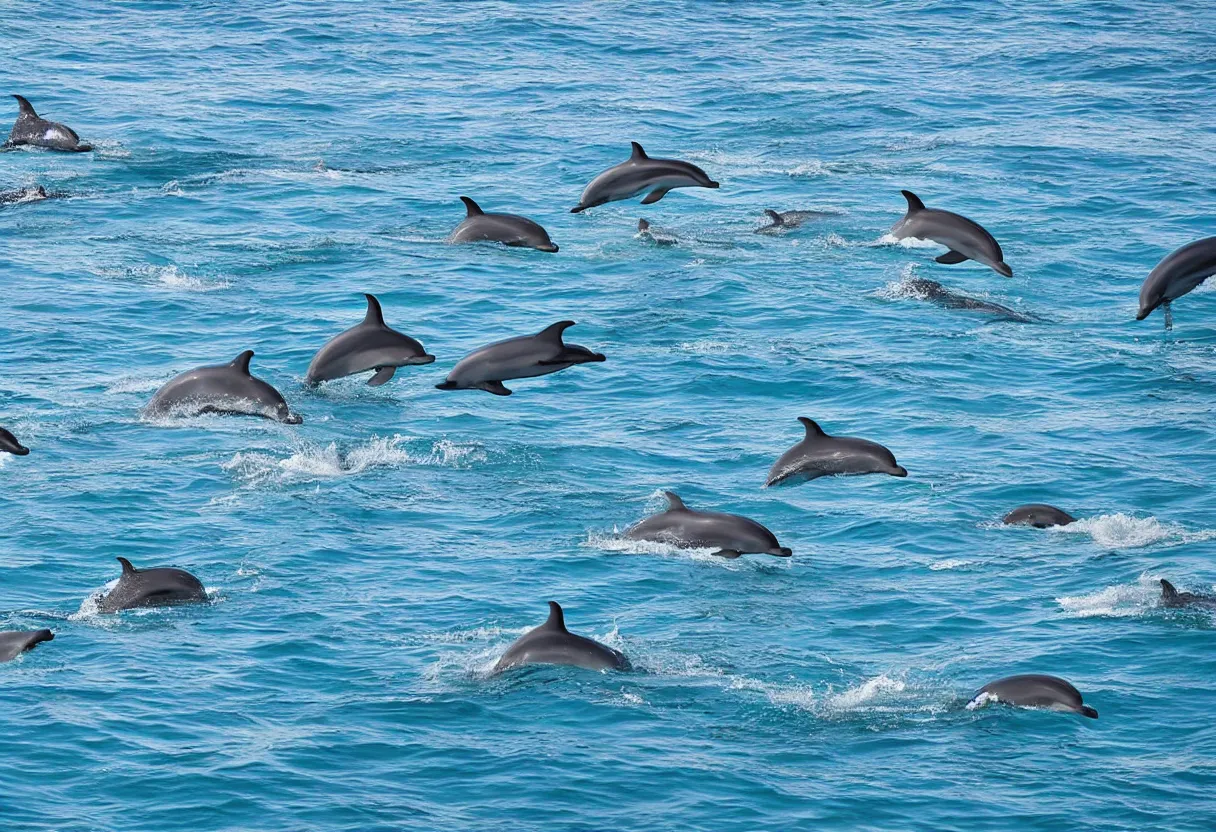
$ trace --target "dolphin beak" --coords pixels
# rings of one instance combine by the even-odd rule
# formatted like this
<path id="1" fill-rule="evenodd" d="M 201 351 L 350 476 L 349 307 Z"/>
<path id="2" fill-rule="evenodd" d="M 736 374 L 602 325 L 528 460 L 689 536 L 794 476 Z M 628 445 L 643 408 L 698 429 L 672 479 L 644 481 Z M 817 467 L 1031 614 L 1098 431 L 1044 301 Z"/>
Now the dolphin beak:
<path id="1" fill-rule="evenodd" d="M 411 359 L 411 363 L 415 365 L 424 365 L 433 363 L 436 359 L 435 355 L 428 354 L 424 354 Z"/>
<path id="2" fill-rule="evenodd" d="M 716 181 L 710 180 L 707 187 L 714 189 L 718 189 L 720 187 L 720 183 Z"/>
<path id="3" fill-rule="evenodd" d="M 996 270 L 1003 276 L 1011 278 L 1013 275 L 1013 269 L 1003 262 L 996 264 Z"/>
<path id="4" fill-rule="evenodd" d="M 898 465 L 889 473 L 893 476 L 903 478 L 908 476 L 907 470 L 903 467 Z"/>
<path id="5" fill-rule="evenodd" d="M 559 248 L 556 244 L 550 243 L 545 245 L 537 246 L 537 250 L 545 252 L 554 253 L 558 252 Z"/>
<path id="6" fill-rule="evenodd" d="M 436 385 L 435 384 L 436 389 L 443 390 L 452 390 L 457 389 L 456 383 L 445 379 L 445 381 Z"/>
<path id="7" fill-rule="evenodd" d="M 768 550 L 767 554 L 780 557 L 792 557 L 792 550 L 787 547 L 780 547 Z"/>
<path id="8" fill-rule="evenodd" d="M 1151 313 L 1152 309 L 1151 308 L 1147 309 L 1143 309 L 1139 310 L 1136 316 L 1137 321 L 1143 320 Z"/>
<path id="9" fill-rule="evenodd" d="M 11 452 L 16 455 L 23 456 L 27 455 L 31 452 L 27 446 L 19 445 Z"/>

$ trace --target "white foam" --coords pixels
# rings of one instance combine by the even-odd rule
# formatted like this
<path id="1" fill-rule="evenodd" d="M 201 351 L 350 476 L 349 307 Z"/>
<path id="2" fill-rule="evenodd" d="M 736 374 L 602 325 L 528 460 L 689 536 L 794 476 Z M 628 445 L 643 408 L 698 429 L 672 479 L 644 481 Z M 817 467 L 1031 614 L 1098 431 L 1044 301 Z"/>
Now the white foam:
<path id="1" fill-rule="evenodd" d="M 1140 576 L 1136 583 L 1111 586 L 1088 595 L 1059 597 L 1056 601 L 1069 617 L 1085 618 L 1090 617 L 1139 617 L 1159 606 L 1162 591 L 1158 576 L 1153 576 L 1146 572 Z"/>
<path id="2" fill-rule="evenodd" d="M 936 562 L 929 565 L 929 569 L 933 571 L 938 571 L 958 569 L 973 565 L 974 561 L 954 558 L 956 559 L 948 559 Z"/>
<path id="3" fill-rule="evenodd" d="M 163 265 L 139 264 L 123 268 L 103 268 L 94 272 L 103 277 L 121 279 L 134 279 L 154 286 L 183 291 L 198 292 L 210 292 L 228 288 L 231 283 L 225 278 L 206 279 L 188 274 L 174 264 Z"/>
<path id="4" fill-rule="evenodd" d="M 1177 525 L 1162 523 L 1154 517 L 1138 518 L 1120 513 L 1081 519 L 1068 525 L 1051 527 L 1049 532 L 1066 534 L 1089 534 L 1096 543 L 1107 548 L 1137 548 L 1164 542 L 1169 545 L 1206 541 L 1216 538 L 1216 530 L 1189 531 Z"/>
<path id="5" fill-rule="evenodd" d="M 163 185 L 161 188 L 162 193 L 169 196 L 185 196 L 185 193 L 177 180 L 171 180 Z"/>
<path id="6" fill-rule="evenodd" d="M 611 533 L 589 531 L 584 546 L 597 549 L 627 554 L 688 558 L 699 562 L 729 569 L 741 569 L 742 565 L 751 562 L 745 557 L 730 559 L 716 555 L 717 548 L 684 548 L 666 543 L 625 538 L 616 526 Z M 788 562 L 788 558 L 774 559 L 773 561 Z"/>
<path id="7" fill-rule="evenodd" d="M 288 484 L 356 475 L 373 468 L 397 467 L 413 461 L 408 449 L 404 447 L 405 439 L 398 435 L 391 438 L 374 437 L 345 453 L 341 452 L 335 442 L 323 447 L 313 445 L 304 447 L 284 458 L 258 452 L 239 452 L 221 467 L 249 485 Z"/>
<path id="8" fill-rule="evenodd" d="M 874 246 L 898 246 L 909 249 L 941 249 L 945 247 L 940 244 L 931 240 L 908 237 L 901 239 L 897 238 L 890 233 L 886 233 L 872 244 Z"/>
<path id="9" fill-rule="evenodd" d="M 722 354 L 731 351 L 734 347 L 732 343 L 707 340 L 703 340 L 692 342 L 684 342 L 679 345 L 679 350 L 695 354 Z"/>
<path id="10" fill-rule="evenodd" d="M 112 395 L 149 392 L 159 389 L 172 376 L 152 377 L 129 377 L 122 377 L 108 385 L 105 392 Z"/>

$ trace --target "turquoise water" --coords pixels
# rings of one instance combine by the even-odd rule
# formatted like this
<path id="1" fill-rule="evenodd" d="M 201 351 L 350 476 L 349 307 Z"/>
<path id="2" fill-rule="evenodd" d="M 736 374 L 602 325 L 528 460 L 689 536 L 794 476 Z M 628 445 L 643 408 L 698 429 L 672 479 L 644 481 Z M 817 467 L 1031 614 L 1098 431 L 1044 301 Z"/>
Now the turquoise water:
<path id="1" fill-rule="evenodd" d="M 288 2 L 209 6 L 24 4 L 0 10 L 5 86 L 98 147 L 94 154 L 0 153 L 0 189 L 42 184 L 64 198 L 1 208 L 0 418 L 33 452 L 0 460 L 0 629 L 51 626 L 57 639 L 0 668 L 6 765 L 0 771 L 0 825 L 9 830 L 855 830 L 1209 830 L 1216 826 L 1213 621 L 1203 613 L 1160 610 L 1156 578 L 1199 592 L 1214 587 L 1216 298 L 1210 285 L 1175 303 L 1175 330 L 1134 319 L 1140 282 L 1169 250 L 1214 231 L 1216 15 L 1209 4 L 616 4 L 320 5 Z M 193 366 L 227 361 L 242 350 L 306 420 L 298 427 L 222 416 L 150 423 L 139 412 L 161 382 Z M 675 489 L 694 507 L 744 513 L 770 526 L 795 557 L 730 560 L 617 541 L 613 534 L 661 506 L 661 489 Z M 567 336 L 609 360 L 514 384 L 512 398 L 433 389 L 467 351 L 566 318 L 579 321 Z M 390 321 L 439 357 L 373 390 L 354 377 L 309 393 L 301 382 L 314 351 L 363 315 L 362 291 L 376 292 Z M 764 491 L 767 467 L 801 436 L 801 417 L 888 445 L 910 476 L 828 479 Z M 486 671 L 515 637 L 544 620 L 548 599 L 562 602 L 571 628 L 627 652 L 638 671 L 624 675 L 545 667 L 491 678 Z M 938 266 L 935 246 L 899 245 L 883 235 L 905 210 L 900 188 L 982 222 L 1002 243 L 1013 280 L 974 264 Z M 625 201 L 569 215 L 592 176 L 627 157 L 630 142 L 701 165 L 722 189 L 676 191 L 651 207 Z M 211 606 L 99 616 L 88 599 L 120 574 L 114 557 L 191 569 L 216 596 Z M 1069 677 L 1102 718 L 964 705 L 981 683 L 1019 671 Z M 443 243 L 464 214 L 459 195 L 542 222 L 560 254 Z M 1038 317 L 1027 325 L 934 306 L 907 289 L 917 276 Z M 1055 502 L 1083 520 L 1054 532 L 1000 527 L 1005 511 L 1029 501 Z M 786 235 L 756 235 L 765 208 L 828 212 Z M 641 216 L 679 240 L 663 248 L 634 237 Z"/>

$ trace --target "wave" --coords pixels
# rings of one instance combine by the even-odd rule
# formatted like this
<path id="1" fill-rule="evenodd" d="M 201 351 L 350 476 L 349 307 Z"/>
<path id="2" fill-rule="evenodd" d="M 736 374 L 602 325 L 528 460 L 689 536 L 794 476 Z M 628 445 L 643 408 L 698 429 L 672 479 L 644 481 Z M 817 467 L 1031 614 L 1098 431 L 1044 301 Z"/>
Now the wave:
<path id="1" fill-rule="evenodd" d="M 1162 591 L 1159 578 L 1146 572 L 1134 583 L 1111 586 L 1087 595 L 1059 597 L 1055 600 L 1070 617 L 1084 618 L 1093 617 L 1140 617 L 1159 607 Z"/>
<path id="2" fill-rule="evenodd" d="M 1177 545 L 1216 539 L 1216 530 L 1189 531 L 1175 524 L 1163 523 L 1154 517 L 1138 518 L 1121 513 L 1116 513 L 1078 520 L 1066 526 L 1051 527 L 1048 532 L 1065 534 L 1089 534 L 1096 543 L 1105 547 L 1118 549 L 1142 547 L 1164 542 L 1168 545 Z"/>
<path id="3" fill-rule="evenodd" d="M 94 272 L 99 276 L 114 279 L 134 280 L 154 286 L 193 292 L 211 292 L 230 288 L 231 282 L 224 278 L 203 278 L 188 274 L 174 264 L 163 265 L 139 264 L 133 266 L 118 268 L 103 268 Z"/>

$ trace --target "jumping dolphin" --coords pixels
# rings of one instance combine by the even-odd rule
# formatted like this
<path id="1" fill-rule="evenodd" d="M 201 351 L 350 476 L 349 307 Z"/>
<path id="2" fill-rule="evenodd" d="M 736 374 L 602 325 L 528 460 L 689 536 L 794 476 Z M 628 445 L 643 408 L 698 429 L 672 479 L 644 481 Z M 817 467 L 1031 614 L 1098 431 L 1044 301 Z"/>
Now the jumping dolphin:
<path id="1" fill-rule="evenodd" d="M 1196 606 L 1212 608 L 1216 608 L 1216 596 L 1186 592 L 1180 592 L 1167 580 L 1161 578 L 1160 582 L 1162 589 L 1162 605 L 1168 608 L 1177 608 L 1189 606 Z"/>
<path id="2" fill-rule="evenodd" d="M 289 424 L 300 424 L 303 420 L 299 415 L 291 413 L 286 402 L 275 388 L 250 374 L 249 363 L 254 352 L 246 349 L 229 364 L 200 367 L 186 372 L 169 381 L 158 390 L 144 410 L 149 415 L 190 416 L 206 413 L 259 416 Z"/>
<path id="3" fill-rule="evenodd" d="M 1007 320 L 1023 323 L 1029 323 L 1035 321 L 1032 317 L 1001 305 L 954 293 L 935 281 L 921 278 L 915 278 L 905 282 L 906 288 L 916 296 L 934 303 L 944 308 L 969 310 L 991 314 Z"/>
<path id="4" fill-rule="evenodd" d="M 976 223 L 955 213 L 936 209 L 927 209 L 919 198 L 911 192 L 905 190 L 901 192 L 908 202 L 907 214 L 893 226 L 891 233 L 896 239 L 913 238 L 931 240 L 947 247 L 951 250 L 937 257 L 936 262 L 944 264 L 957 264 L 969 259 L 985 264 L 1006 277 L 1013 277 L 1012 269 L 1004 262 L 1001 247 L 988 231 Z"/>
<path id="5" fill-rule="evenodd" d="M 6 452 L 15 455 L 22 456 L 30 454 L 29 448 L 22 445 L 11 432 L 4 428 L 0 428 L 0 452 Z"/>
<path id="6" fill-rule="evenodd" d="M 1157 306 L 1163 306 L 1166 329 L 1172 329 L 1171 302 L 1193 290 L 1216 272 L 1216 237 L 1208 237 L 1188 244 L 1174 251 L 1158 263 L 1144 282 L 1141 289 L 1137 320 L 1144 320 Z"/>
<path id="7" fill-rule="evenodd" d="M 428 354 L 418 341 L 388 327 L 384 321 L 380 303 L 372 294 L 366 294 L 367 310 L 364 320 L 331 339 L 316 353 L 307 371 L 306 380 L 309 385 L 375 369 L 375 374 L 366 382 L 370 386 L 379 386 L 390 380 L 398 367 L 431 364 L 436 357 Z"/>
<path id="8" fill-rule="evenodd" d="M 54 635 L 50 629 L 41 629 L 32 631 L 10 631 L 0 632 L 0 663 L 11 661 L 23 653 L 28 651 L 40 643 L 54 639 Z"/>
<path id="9" fill-rule="evenodd" d="M 690 163 L 679 160 L 648 157 L 639 142 L 632 142 L 632 153 L 630 159 L 604 171 L 595 177 L 585 189 L 577 206 L 571 209 L 571 213 L 578 213 L 590 208 L 613 201 L 629 199 L 644 192 L 650 191 L 641 203 L 647 205 L 659 201 L 671 189 L 685 187 L 719 188 L 719 183 L 710 179 L 702 169 Z"/>
<path id="10" fill-rule="evenodd" d="M 173 568 L 136 569 L 126 558 L 117 557 L 122 566 L 122 575 L 114 588 L 98 601 L 98 610 L 103 613 L 112 613 L 127 609 L 173 605 L 194 602 L 206 602 L 208 598 L 205 588 L 197 578 L 184 570 Z"/>
<path id="11" fill-rule="evenodd" d="M 558 246 L 552 242 L 545 229 L 532 220 L 518 215 L 502 213 L 485 213 L 471 198 L 460 196 L 467 209 L 467 216 L 450 235 L 449 242 L 455 243 L 481 241 L 499 242 L 511 247 L 528 247 L 546 252 L 558 252 Z"/>
<path id="12" fill-rule="evenodd" d="M 493 672 L 498 673 L 516 666 L 530 664 L 545 664 L 568 665 L 597 670 L 613 669 L 626 671 L 632 669 L 629 660 L 622 653 L 590 639 L 570 633 L 565 626 L 563 610 L 556 602 L 549 601 L 550 614 L 545 623 L 523 635 L 510 646 L 495 666 Z"/>
<path id="13" fill-rule="evenodd" d="M 43 186 L 39 185 L 38 186 L 7 191 L 0 191 L 0 205 L 16 204 L 39 201 L 49 198 L 49 195 Z"/>
<path id="14" fill-rule="evenodd" d="M 578 345 L 564 343 L 561 336 L 564 330 L 574 325 L 575 321 L 559 321 L 535 335 L 518 337 L 500 341 L 474 351 L 457 363 L 444 382 L 435 386 L 440 390 L 479 389 L 501 396 L 511 395 L 511 391 L 501 383 L 505 380 L 534 377 L 557 372 L 577 364 L 605 361 L 605 356 Z"/>
<path id="15" fill-rule="evenodd" d="M 1061 678 L 1047 675 L 1029 674 L 1012 676 L 985 684 L 974 696 L 967 707 L 974 708 L 993 700 L 1017 706 L 1043 708 L 1077 713 L 1094 719 L 1098 718 L 1098 711 L 1091 707 L 1083 704 L 1080 692 L 1069 682 Z"/>
<path id="16" fill-rule="evenodd" d="M 898 465 L 891 451 L 881 445 L 867 440 L 848 437 L 835 437 L 827 435 L 815 421 L 805 417 L 798 417 L 806 430 L 805 437 L 782 455 L 769 471 L 765 486 L 799 483 L 830 475 L 856 475 L 872 473 L 884 473 L 897 477 L 907 477 L 906 469 Z"/>
<path id="17" fill-rule="evenodd" d="M 1004 517 L 1002 522 L 1007 525 L 1027 525 L 1042 529 L 1051 527 L 1068 525 L 1076 521 L 1074 517 L 1059 508 L 1045 504 L 1027 504 L 1014 509 Z"/>
<path id="18" fill-rule="evenodd" d="M 789 548 L 781 547 L 772 532 L 762 525 L 750 519 L 737 515 L 723 513 L 695 511 L 687 508 L 679 496 L 670 491 L 664 492 L 669 504 L 665 511 L 640 521 L 625 532 L 625 538 L 665 543 L 683 548 L 719 548 L 713 554 L 732 559 L 748 553 L 767 554 L 787 558 L 793 554 Z"/>
<path id="19" fill-rule="evenodd" d="M 48 121 L 39 117 L 28 100 L 19 95 L 12 95 L 19 103 L 19 114 L 5 146 L 31 145 L 56 150 L 75 152 L 87 152 L 93 149 L 91 145 L 81 144 L 75 131 L 65 125 Z"/>
<path id="20" fill-rule="evenodd" d="M 803 211 L 799 210 L 783 212 L 778 212 L 770 208 L 763 211 L 770 221 L 770 224 L 755 229 L 754 233 L 763 234 L 773 234 L 797 228 L 808 220 L 830 216 L 827 212 L 815 211 Z"/>

